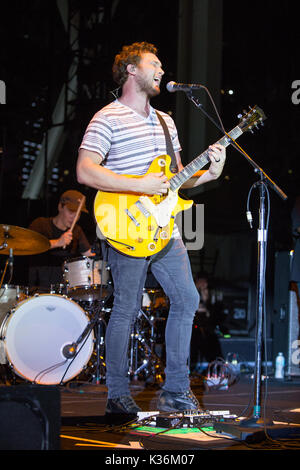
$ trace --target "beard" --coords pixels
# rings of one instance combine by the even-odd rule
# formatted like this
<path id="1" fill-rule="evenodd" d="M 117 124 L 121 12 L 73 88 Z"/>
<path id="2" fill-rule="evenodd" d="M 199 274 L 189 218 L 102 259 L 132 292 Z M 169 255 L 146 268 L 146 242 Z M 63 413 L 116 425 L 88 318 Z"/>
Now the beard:
<path id="1" fill-rule="evenodd" d="M 154 97 L 160 94 L 160 89 L 159 85 L 154 86 L 153 83 L 153 79 L 150 79 L 142 76 L 138 76 L 140 77 L 137 77 L 137 82 L 140 91 L 146 93 L 149 98 Z"/>

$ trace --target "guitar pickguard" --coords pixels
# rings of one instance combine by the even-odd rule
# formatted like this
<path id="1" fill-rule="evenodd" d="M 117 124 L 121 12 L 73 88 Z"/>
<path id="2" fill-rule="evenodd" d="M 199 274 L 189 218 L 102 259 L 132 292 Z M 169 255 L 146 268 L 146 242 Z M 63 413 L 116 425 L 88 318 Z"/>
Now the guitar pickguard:
<path id="1" fill-rule="evenodd" d="M 169 190 L 168 194 L 163 201 L 155 205 L 148 196 L 142 196 L 138 199 L 146 209 L 155 219 L 158 227 L 164 227 L 168 225 L 174 209 L 177 203 L 178 199 L 178 193 Z"/>

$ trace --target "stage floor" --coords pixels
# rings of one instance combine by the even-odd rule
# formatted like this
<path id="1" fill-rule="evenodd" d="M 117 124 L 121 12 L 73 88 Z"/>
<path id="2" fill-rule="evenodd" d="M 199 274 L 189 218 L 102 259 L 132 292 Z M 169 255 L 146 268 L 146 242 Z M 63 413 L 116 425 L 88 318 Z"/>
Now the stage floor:
<path id="1" fill-rule="evenodd" d="M 166 413 L 151 418 L 141 415 L 129 423 L 108 423 L 105 418 L 106 390 L 105 385 L 71 382 L 61 388 L 61 450 L 85 451 L 98 450 L 106 451 L 107 459 L 116 452 L 126 450 L 131 452 L 123 455 L 134 455 L 136 450 L 150 451 L 150 455 L 162 455 L 167 452 L 178 455 L 178 459 L 188 459 L 188 454 L 201 450 L 300 450 L 300 379 L 278 380 L 271 378 L 261 383 L 262 394 L 261 401 L 261 417 L 266 419 L 256 427 L 242 425 L 242 418 L 253 418 L 254 379 L 250 376 L 240 376 L 237 381 L 226 390 L 213 390 L 203 386 L 203 381 L 200 377 L 192 378 L 192 389 L 210 418 L 199 419 L 192 418 L 195 426 L 171 417 Z M 144 412 L 157 410 L 156 405 L 160 390 L 159 386 L 145 386 L 143 382 L 132 383 L 131 387 L 132 395 Z M 163 428 L 158 418 L 164 418 L 166 423 Z M 223 418 L 216 418 L 215 412 L 222 412 Z M 235 417 L 228 419 L 227 411 Z M 179 453 L 186 456 L 179 458 Z"/>
<path id="2" fill-rule="evenodd" d="M 54 451 L 100 451 L 98 459 L 106 464 L 126 464 L 133 468 L 147 464 L 179 464 L 183 465 L 201 463 L 200 451 L 228 450 L 233 451 L 251 450 L 270 451 L 287 451 L 300 450 L 300 378 L 277 380 L 272 377 L 261 381 L 261 424 L 255 420 L 256 427 L 247 420 L 253 418 L 254 408 L 254 378 L 249 374 L 240 374 L 227 389 L 218 389 L 208 388 L 205 381 L 201 375 L 191 377 L 191 386 L 202 407 L 201 413 L 172 415 L 168 413 L 157 413 L 157 402 L 160 392 L 160 384 L 149 385 L 142 381 L 130 381 L 131 394 L 144 412 L 130 420 L 109 422 L 105 415 L 107 392 L 105 384 L 96 384 L 86 381 L 71 380 L 60 386 L 56 385 L 48 387 L 26 383 L 0 384 L 0 450 L 12 450 L 2 446 L 4 437 L 9 442 L 27 437 L 34 425 L 33 416 L 23 418 L 19 413 L 19 408 L 13 409 L 14 417 L 9 410 L 12 402 L 18 405 L 22 402 L 23 408 L 28 408 L 29 396 L 32 392 L 31 402 L 37 404 L 48 414 L 51 435 L 55 442 Z M 26 454 L 31 449 L 31 442 L 39 440 L 42 433 L 38 429 L 37 434 L 26 448 Z"/>

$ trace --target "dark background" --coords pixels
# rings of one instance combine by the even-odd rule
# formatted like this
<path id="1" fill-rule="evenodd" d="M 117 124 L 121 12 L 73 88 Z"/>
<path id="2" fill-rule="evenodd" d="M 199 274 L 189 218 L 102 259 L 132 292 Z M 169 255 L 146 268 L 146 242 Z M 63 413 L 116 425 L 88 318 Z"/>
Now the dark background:
<path id="1" fill-rule="evenodd" d="M 111 67 L 114 56 L 124 44 L 144 40 L 156 44 L 165 72 L 160 96 L 153 100 L 153 106 L 172 112 L 176 123 L 176 95 L 166 92 L 165 85 L 169 80 L 182 81 L 177 75 L 178 1 L 163 0 L 158 4 L 151 1 L 69 1 L 70 12 L 80 11 L 79 47 L 77 51 L 79 88 L 73 103 L 75 110 L 71 118 L 62 123 L 67 136 L 64 146 L 56 160 L 56 178 L 45 177 L 43 192 L 37 200 L 23 200 L 25 162 L 24 157 L 24 141 L 40 143 L 52 123 L 51 114 L 59 90 L 66 79 L 67 69 L 74 56 L 55 1 L 29 0 L 12 0 L 1 5 L 0 37 L 1 41 L 0 78 L 6 85 L 6 104 L 0 106 L 0 146 L 3 150 L 0 169 L 0 196 L 1 222 L 26 227 L 38 215 L 55 215 L 59 193 L 70 188 L 77 188 L 86 194 L 90 215 L 81 219 L 90 240 L 94 240 L 95 230 L 92 214 L 94 191 L 77 184 L 75 172 L 77 150 L 88 122 L 98 109 L 113 99 L 111 92 L 116 87 L 111 78 Z M 237 124 L 237 115 L 250 105 L 260 105 L 267 117 L 264 127 L 253 135 L 245 134 L 239 143 L 288 196 L 286 202 L 270 189 L 271 212 L 269 237 L 271 254 L 278 250 L 289 250 L 292 246 L 290 226 L 290 211 L 299 188 L 299 156 L 298 143 L 300 106 L 292 103 L 292 82 L 300 79 L 299 62 L 299 3 L 294 1 L 276 2 L 255 0 L 248 4 L 232 0 L 219 1 L 223 4 L 222 69 L 220 97 L 219 111 L 227 131 Z M 217 188 L 195 196 L 194 201 L 205 204 L 205 231 L 209 234 L 249 234 L 250 229 L 245 216 L 248 192 L 257 176 L 247 161 L 230 147 L 224 172 Z M 258 200 L 256 192 L 251 201 L 255 220 L 257 216 Z M 195 156 L 185 155 L 182 141 L 184 163 L 190 161 Z M 209 27 L 214 29 L 214 18 L 210 18 Z M 255 241 L 256 234 L 253 230 L 250 236 Z"/>

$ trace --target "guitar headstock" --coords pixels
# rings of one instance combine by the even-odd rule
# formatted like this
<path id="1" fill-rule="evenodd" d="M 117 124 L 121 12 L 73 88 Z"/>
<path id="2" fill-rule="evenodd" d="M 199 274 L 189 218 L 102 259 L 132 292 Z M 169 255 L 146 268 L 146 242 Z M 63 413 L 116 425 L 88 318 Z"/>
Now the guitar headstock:
<path id="1" fill-rule="evenodd" d="M 239 115 L 237 116 L 241 119 L 240 120 L 238 125 L 242 131 L 243 132 L 249 131 L 253 132 L 253 128 L 259 128 L 259 124 L 263 125 L 263 121 L 267 118 L 266 117 L 262 109 L 257 106 L 252 107 L 248 112 L 244 111 L 244 115 Z"/>

